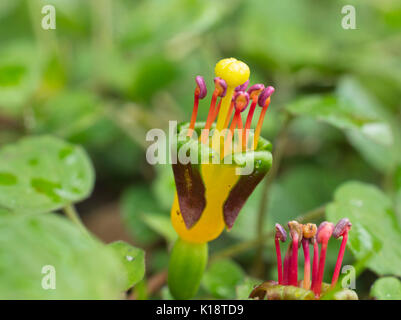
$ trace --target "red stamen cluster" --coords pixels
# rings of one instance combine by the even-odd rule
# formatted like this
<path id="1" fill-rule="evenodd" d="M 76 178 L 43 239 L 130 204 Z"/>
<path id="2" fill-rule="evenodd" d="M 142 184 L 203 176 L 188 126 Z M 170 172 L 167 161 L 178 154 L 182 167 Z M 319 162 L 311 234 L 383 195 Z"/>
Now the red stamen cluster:
<path id="1" fill-rule="evenodd" d="M 259 138 L 261 129 L 266 111 L 270 102 L 270 97 L 274 91 L 274 88 L 270 86 L 265 88 L 264 84 L 256 84 L 247 89 L 249 81 L 246 81 L 245 83 L 236 87 L 225 122 L 224 128 L 229 128 L 233 137 L 235 128 L 242 129 L 242 149 L 246 149 L 248 145 L 249 132 L 256 106 L 258 103 L 262 109 L 255 132 L 251 148 L 252 149 L 256 146 Z M 227 83 L 222 79 L 217 76 L 214 80 L 215 88 L 212 95 L 209 111 L 205 126 L 201 136 L 201 141 L 206 144 L 208 142 L 209 132 L 219 113 L 223 97 L 225 97 L 227 89 Z M 194 106 L 187 136 L 191 137 L 195 126 L 199 103 L 199 99 L 203 99 L 207 93 L 205 81 L 200 75 L 195 78 L 196 86 L 194 96 Z M 244 127 L 241 116 L 241 113 L 245 111 L 250 101 L 252 101 L 248 115 Z M 220 96 L 220 102 L 216 102 Z M 232 116 L 234 110 L 234 116 Z"/>
<path id="2" fill-rule="evenodd" d="M 343 258 L 349 230 L 351 229 L 351 224 L 347 218 L 344 218 L 339 221 L 335 227 L 332 223 L 326 221 L 321 223 L 318 229 L 315 224 L 308 223 L 303 225 L 295 221 L 288 222 L 289 233 L 291 237 L 291 242 L 288 247 L 284 260 L 284 265 L 282 268 L 280 245 L 279 240 L 285 242 L 287 238 L 287 233 L 280 224 L 276 224 L 275 229 L 276 229 L 275 242 L 277 258 L 278 278 L 279 285 L 289 285 L 298 287 L 302 287 L 307 290 L 312 290 L 317 298 L 320 297 L 322 287 L 326 256 L 328 241 L 332 235 L 336 238 L 343 237 L 331 283 L 332 287 L 336 286 Z M 298 282 L 298 250 L 302 244 L 304 256 L 304 277 L 303 281 Z M 314 250 L 312 270 L 312 282 L 310 282 L 310 259 L 309 244 L 313 245 Z M 320 255 L 319 252 L 319 243 L 320 245 Z"/>

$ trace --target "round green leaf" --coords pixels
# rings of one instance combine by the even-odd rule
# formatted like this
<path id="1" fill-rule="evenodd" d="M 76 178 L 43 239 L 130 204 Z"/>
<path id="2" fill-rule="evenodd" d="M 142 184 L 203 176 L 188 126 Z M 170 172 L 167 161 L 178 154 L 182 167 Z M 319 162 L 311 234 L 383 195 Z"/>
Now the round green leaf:
<path id="1" fill-rule="evenodd" d="M 126 283 L 125 290 L 127 290 L 143 279 L 145 272 L 145 252 L 141 249 L 134 247 L 127 243 L 122 241 L 117 241 L 110 244 L 109 245 L 114 251 L 118 256 L 125 268 L 126 277 L 127 281 Z"/>
<path id="2" fill-rule="evenodd" d="M 356 182 L 348 182 L 339 187 L 335 193 L 334 202 L 329 205 L 326 212 L 328 220 L 335 222 L 347 216 L 355 228 L 351 229 L 349 236 L 349 248 L 358 260 L 363 257 L 362 252 L 372 251 L 373 248 L 377 247 L 377 253 L 372 255 L 366 265 L 375 272 L 381 275 L 393 274 L 401 277 L 401 249 L 399 245 L 401 242 L 401 229 L 395 215 L 391 200 L 381 191 L 372 185 Z M 374 243 L 378 243 L 382 244 L 380 248 Z"/>
<path id="3" fill-rule="evenodd" d="M 401 300 L 401 281 L 398 279 L 394 277 L 384 277 L 379 279 L 373 284 L 373 285 L 370 292 L 370 295 L 375 298 L 381 300 Z"/>
<path id="4" fill-rule="evenodd" d="M 211 264 L 210 266 L 203 276 L 202 283 L 205 289 L 217 298 L 228 299 L 234 299 L 236 295 L 236 286 L 240 284 L 243 281 L 245 276 L 244 272 L 238 264 L 231 260 L 226 259 L 224 260 L 219 260 Z"/>
<path id="5" fill-rule="evenodd" d="M 123 267 L 113 253 L 95 240 L 82 233 L 67 219 L 54 214 L 47 213 L 34 215 L 4 215 L 0 221 L 0 299 L 113 299 L 120 298 L 125 281 Z"/>
<path id="6" fill-rule="evenodd" d="M 94 173 L 90 160 L 83 149 L 51 136 L 38 136 L 25 138 L 14 144 L 7 145 L 0 149 L 0 206 L 20 213 L 36 213 L 47 212 L 59 209 L 70 203 L 76 202 L 85 199 L 90 193 L 93 187 L 94 179 Z"/>

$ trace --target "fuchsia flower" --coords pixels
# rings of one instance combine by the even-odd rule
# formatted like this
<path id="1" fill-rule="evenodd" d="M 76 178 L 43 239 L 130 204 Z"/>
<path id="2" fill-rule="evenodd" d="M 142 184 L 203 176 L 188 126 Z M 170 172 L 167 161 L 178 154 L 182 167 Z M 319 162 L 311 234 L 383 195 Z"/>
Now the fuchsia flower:
<path id="1" fill-rule="evenodd" d="M 275 229 L 276 230 L 275 241 L 277 260 L 278 282 L 274 281 L 267 281 L 256 287 L 250 294 L 250 298 L 259 299 L 277 300 L 288 299 L 305 299 L 309 300 L 320 299 L 332 289 L 336 287 L 341 267 L 349 232 L 352 225 L 347 218 L 343 218 L 334 227 L 333 223 L 325 221 L 320 224 L 318 228 L 315 224 L 309 223 L 303 225 L 295 221 L 290 221 L 288 224 L 289 233 L 291 240 L 288 246 L 283 263 L 281 258 L 280 241 L 284 243 L 287 239 L 287 232 L 280 224 L 276 224 Z M 332 278 L 331 285 L 323 282 L 327 248 L 329 240 L 332 236 L 335 238 L 343 237 L 334 272 Z M 304 280 L 298 280 L 298 251 L 302 244 L 303 254 L 304 252 Z M 354 291 L 347 289 L 342 289 L 338 294 L 334 295 L 334 299 L 349 300 L 358 298 Z M 312 280 L 311 279 L 310 254 L 309 244 L 313 245 L 313 253 Z"/>

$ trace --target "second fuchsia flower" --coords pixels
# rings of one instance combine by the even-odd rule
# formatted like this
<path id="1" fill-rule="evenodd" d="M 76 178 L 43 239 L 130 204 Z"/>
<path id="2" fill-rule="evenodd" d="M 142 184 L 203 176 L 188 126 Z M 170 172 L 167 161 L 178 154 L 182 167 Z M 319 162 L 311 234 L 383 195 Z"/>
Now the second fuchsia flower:
<path id="1" fill-rule="evenodd" d="M 250 295 L 251 298 L 266 299 L 319 299 L 331 289 L 336 287 L 341 267 L 349 232 L 352 225 L 348 219 L 344 218 L 339 221 L 335 226 L 330 222 L 325 221 L 320 224 L 318 228 L 315 224 L 309 223 L 303 225 L 291 220 L 288 224 L 289 233 L 291 241 L 288 246 L 283 263 L 281 258 L 280 241 L 284 242 L 288 239 L 286 230 L 279 224 L 276 224 L 275 244 L 276 248 L 278 281 L 268 281 L 255 288 Z M 342 237 L 342 241 L 332 278 L 331 284 L 324 284 L 323 280 L 325 265 L 328 242 L 332 236 L 336 238 Z M 304 276 L 303 280 L 298 280 L 298 251 L 301 246 L 304 254 Z M 357 299 L 356 293 L 350 290 L 346 289 L 340 292 L 339 299 Z M 310 250 L 309 245 L 313 245 L 313 258 L 312 271 L 310 264 Z M 319 243 L 320 245 L 320 254 L 319 251 Z"/>

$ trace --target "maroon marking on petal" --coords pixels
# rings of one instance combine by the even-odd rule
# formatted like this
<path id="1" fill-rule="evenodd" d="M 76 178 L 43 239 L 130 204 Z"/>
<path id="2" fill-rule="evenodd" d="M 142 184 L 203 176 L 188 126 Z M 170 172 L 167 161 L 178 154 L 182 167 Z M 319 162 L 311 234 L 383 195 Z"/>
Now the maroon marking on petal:
<path id="1" fill-rule="evenodd" d="M 248 198 L 256 187 L 266 174 L 268 172 L 264 171 L 260 172 L 256 171 L 249 175 L 242 175 L 239 179 L 236 184 L 230 192 L 228 197 L 225 202 L 223 206 L 223 211 L 224 219 L 228 229 L 231 229 L 240 211 Z"/>
<path id="2" fill-rule="evenodd" d="M 199 220 L 206 205 L 205 192 L 205 187 L 200 173 L 198 167 L 190 164 L 182 164 L 180 162 L 172 165 L 174 175 L 180 210 L 185 224 L 188 230 L 189 229 L 194 226 L 197 221 Z"/>

